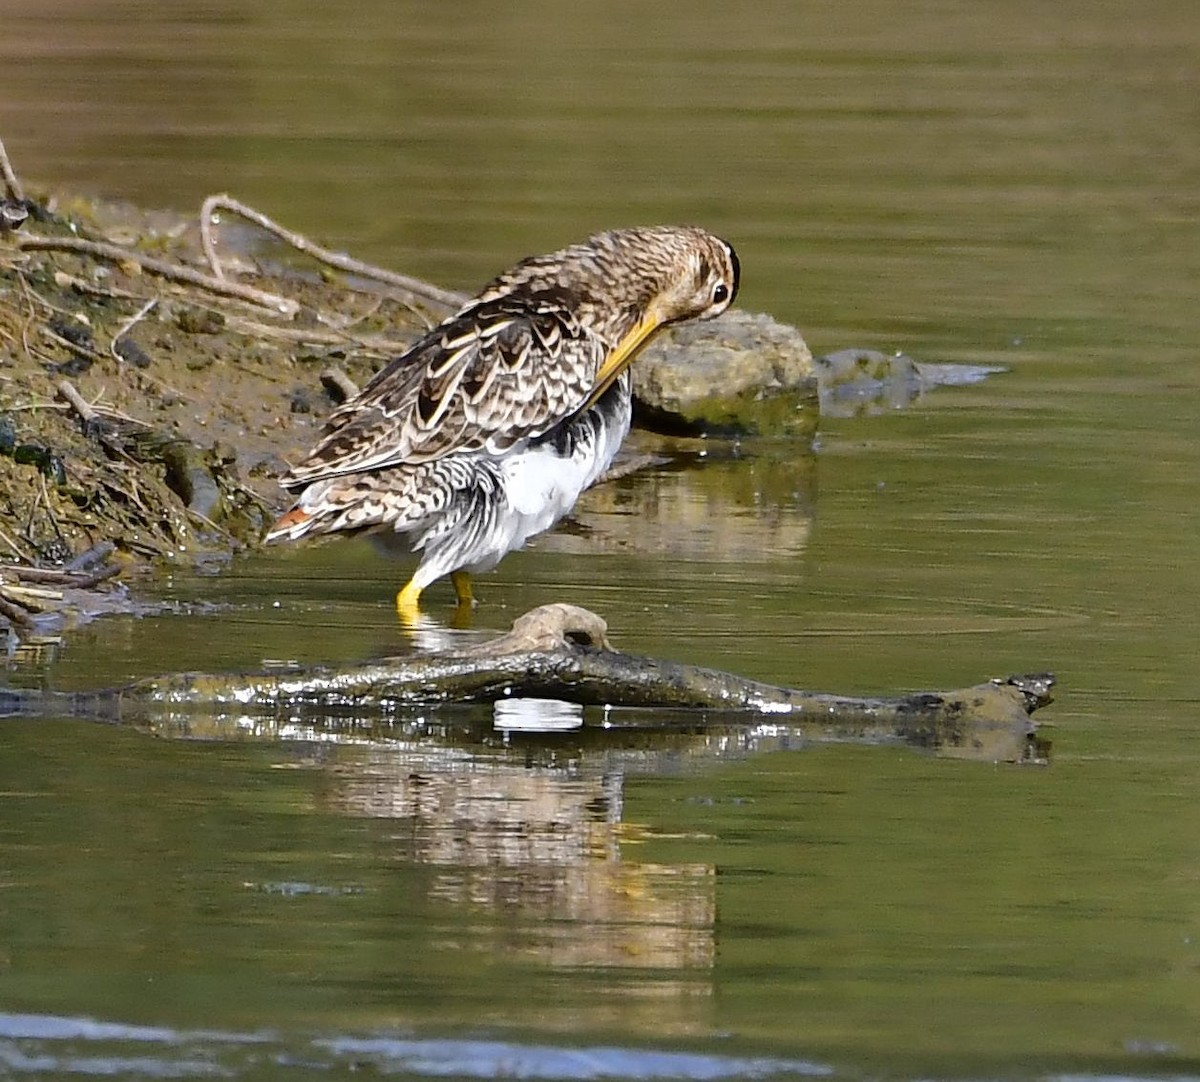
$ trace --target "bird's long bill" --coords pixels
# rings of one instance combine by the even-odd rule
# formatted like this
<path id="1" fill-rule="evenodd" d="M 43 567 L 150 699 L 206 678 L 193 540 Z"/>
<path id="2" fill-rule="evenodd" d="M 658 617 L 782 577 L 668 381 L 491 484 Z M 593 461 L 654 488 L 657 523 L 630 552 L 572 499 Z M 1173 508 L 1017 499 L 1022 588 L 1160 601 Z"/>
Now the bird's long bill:
<path id="1" fill-rule="evenodd" d="M 597 372 L 594 387 L 583 408 L 590 408 L 602 396 L 629 365 L 640 348 L 662 324 L 656 313 L 650 311 L 623 337 L 605 359 Z"/>

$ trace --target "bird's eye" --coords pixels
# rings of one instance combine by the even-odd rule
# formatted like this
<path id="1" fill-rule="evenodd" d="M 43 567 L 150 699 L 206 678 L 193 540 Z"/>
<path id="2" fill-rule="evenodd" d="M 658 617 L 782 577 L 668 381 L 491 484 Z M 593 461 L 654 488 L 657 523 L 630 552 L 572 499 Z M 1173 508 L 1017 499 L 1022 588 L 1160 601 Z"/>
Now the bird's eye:
<path id="1" fill-rule="evenodd" d="M 729 296 L 729 291 L 727 286 L 723 282 L 716 285 L 713 292 L 713 304 L 719 304 L 725 302 Z"/>

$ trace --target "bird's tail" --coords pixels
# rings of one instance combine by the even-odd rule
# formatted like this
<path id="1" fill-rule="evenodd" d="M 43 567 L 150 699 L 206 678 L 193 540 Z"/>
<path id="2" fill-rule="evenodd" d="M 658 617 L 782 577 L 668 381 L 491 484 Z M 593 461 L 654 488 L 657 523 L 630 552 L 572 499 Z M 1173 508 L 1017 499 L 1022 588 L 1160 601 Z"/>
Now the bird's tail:
<path id="1" fill-rule="evenodd" d="M 268 543 L 283 540 L 296 540 L 312 530 L 317 519 L 297 503 L 274 522 L 264 539 Z"/>
<path id="2" fill-rule="evenodd" d="M 265 541 L 296 540 L 308 534 L 346 531 L 355 532 L 388 525 L 402 533 L 423 529 L 431 516 L 439 517 L 455 499 L 455 488 L 453 470 L 440 463 L 425 463 L 373 473 L 350 474 L 313 483 L 302 491 L 293 506 L 274 523 L 266 535 Z M 460 480 L 459 487 L 470 478 L 469 474 Z"/>
<path id="3" fill-rule="evenodd" d="M 351 476 L 343 478 L 335 478 L 313 484 L 304 489 L 292 507 L 273 524 L 264 539 L 268 543 L 283 540 L 296 540 L 308 534 L 367 529 L 395 519 L 395 507 L 380 497 L 379 487 L 370 476 Z"/>

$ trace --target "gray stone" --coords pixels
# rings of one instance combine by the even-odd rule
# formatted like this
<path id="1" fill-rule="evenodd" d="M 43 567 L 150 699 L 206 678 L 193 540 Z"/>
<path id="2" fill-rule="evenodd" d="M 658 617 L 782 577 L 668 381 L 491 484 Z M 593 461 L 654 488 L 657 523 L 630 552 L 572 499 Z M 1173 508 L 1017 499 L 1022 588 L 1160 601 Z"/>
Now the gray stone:
<path id="1" fill-rule="evenodd" d="M 964 386 L 980 382 L 992 374 L 1005 371 L 1004 367 L 960 364 L 919 363 L 903 353 L 887 354 L 871 349 L 849 348 L 816 359 L 814 363 L 820 384 L 820 411 L 823 416 L 846 417 L 904 408 L 937 386 Z"/>
<path id="2" fill-rule="evenodd" d="M 733 310 L 712 321 L 686 323 L 662 332 L 640 353 L 633 367 L 635 405 L 639 425 L 672 434 L 728 436 L 782 436 L 812 438 L 818 417 L 818 382 L 812 356 L 799 331 L 766 315 Z"/>

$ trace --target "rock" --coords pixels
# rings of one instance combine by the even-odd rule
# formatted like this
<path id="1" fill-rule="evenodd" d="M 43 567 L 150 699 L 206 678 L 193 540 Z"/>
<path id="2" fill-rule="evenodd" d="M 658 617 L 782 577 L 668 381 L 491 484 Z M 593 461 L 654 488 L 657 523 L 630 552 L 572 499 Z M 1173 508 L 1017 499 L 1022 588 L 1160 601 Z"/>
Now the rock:
<path id="1" fill-rule="evenodd" d="M 219 334 L 225 328 L 225 317 L 223 313 L 207 308 L 196 306 L 187 306 L 180 309 L 176 315 L 176 324 L 183 331 L 190 334 Z"/>
<path id="2" fill-rule="evenodd" d="M 0 234 L 20 229 L 29 216 L 29 209 L 24 200 L 8 199 L 0 199 Z"/>
<path id="3" fill-rule="evenodd" d="M 683 324 L 660 333 L 639 355 L 632 371 L 638 425 L 672 435 L 750 436 L 779 436 L 813 438 L 818 414 L 818 384 L 812 356 L 799 331 L 764 314 L 731 310 L 715 320 Z"/>
<path id="4" fill-rule="evenodd" d="M 538 607 L 517 618 L 506 635 L 481 645 L 466 648 L 465 654 L 478 657 L 502 656 L 528 652 L 546 653 L 578 647 L 586 647 L 597 650 L 612 650 L 607 637 L 607 624 L 604 619 L 584 608 L 566 603 L 553 603 Z"/>
<path id="5" fill-rule="evenodd" d="M 989 375 L 1005 371 L 1004 367 L 960 364 L 941 364 L 918 362 L 900 352 L 889 355 L 876 350 L 849 348 L 816 359 L 814 363 L 820 384 L 820 413 L 825 416 L 846 417 L 906 407 L 932 388 L 939 386 L 965 386 L 982 381 Z"/>

